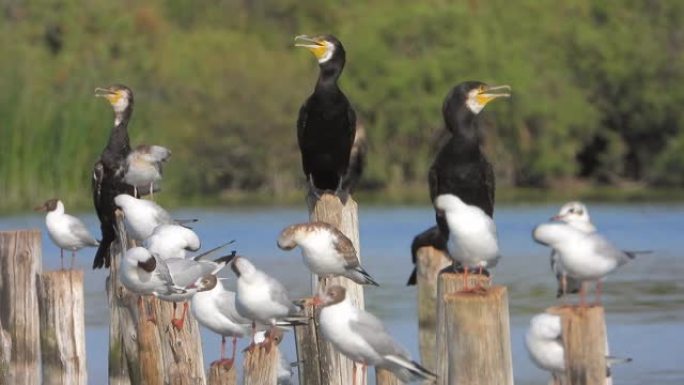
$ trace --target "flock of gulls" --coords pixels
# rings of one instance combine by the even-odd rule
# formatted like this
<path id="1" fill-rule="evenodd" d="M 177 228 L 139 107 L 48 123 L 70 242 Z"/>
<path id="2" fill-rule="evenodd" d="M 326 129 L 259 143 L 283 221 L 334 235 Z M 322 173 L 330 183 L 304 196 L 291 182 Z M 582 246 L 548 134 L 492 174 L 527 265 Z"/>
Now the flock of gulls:
<path id="1" fill-rule="evenodd" d="M 172 152 L 158 145 L 130 146 L 127 127 L 133 110 L 133 91 L 124 85 L 96 88 L 96 95 L 108 100 L 114 111 L 114 124 L 107 144 L 93 170 L 92 190 L 94 206 L 101 225 L 101 237 L 98 242 L 79 219 L 66 213 L 62 201 L 51 199 L 37 209 L 47 212 L 45 222 L 50 237 L 61 250 L 62 266 L 64 249 L 74 253 L 84 247 L 98 247 L 92 268 L 110 267 L 110 247 L 117 238 L 115 211 L 122 210 L 127 234 L 140 245 L 126 251 L 121 261 L 120 282 L 129 290 L 141 296 L 152 295 L 164 301 L 184 304 L 180 318 L 173 317 L 172 327 L 182 329 L 188 307 L 200 324 L 222 337 L 220 359 L 214 363 L 233 365 L 238 338 L 252 336 L 251 349 L 257 343 L 271 345 L 282 340 L 282 328 L 310 321 L 301 315 L 302 300 L 293 302 L 283 284 L 236 251 L 212 258 L 232 241 L 200 253 L 201 240 L 189 226 L 195 219 L 176 219 L 154 201 L 141 198 L 159 192 L 163 166 Z M 491 86 L 475 80 L 457 84 L 447 95 L 442 109 L 445 126 L 450 135 L 440 148 L 429 170 L 429 192 L 435 211 L 435 225 L 416 236 L 411 246 L 413 262 L 420 247 L 430 246 L 445 252 L 453 261 L 453 269 L 464 273 L 464 292 L 482 292 L 486 287 L 468 287 L 467 274 L 489 275 L 501 257 L 494 219 L 495 188 L 493 168 L 482 151 L 476 117 L 490 101 L 510 97 L 511 86 Z M 365 135 L 357 129 L 355 111 L 337 83 L 345 63 L 345 52 L 341 42 L 331 35 L 295 37 L 295 46 L 309 49 L 319 62 L 320 74 L 314 90 L 299 111 L 297 137 L 310 195 L 333 193 L 345 203 L 357 182 L 365 163 Z M 585 285 L 596 282 L 596 302 L 600 301 L 602 279 L 635 257 L 637 252 L 625 252 L 605 239 L 591 222 L 587 208 L 577 201 L 565 204 L 555 216 L 535 227 L 532 239 L 551 248 L 551 269 L 558 281 L 558 296 L 580 292 L 580 305 L 585 305 Z M 319 307 L 320 332 L 337 350 L 366 369 L 367 365 L 386 368 L 404 381 L 435 380 L 437 376 L 411 359 L 410 354 L 387 331 L 378 318 L 351 303 L 343 286 L 328 286 L 324 280 L 318 295 L 303 301 Z M 277 246 L 285 251 L 300 247 L 305 267 L 320 277 L 345 277 L 360 285 L 379 285 L 361 265 L 352 241 L 334 226 L 320 222 L 287 225 L 277 239 Z M 564 370 L 563 347 L 560 341 L 560 317 L 543 313 L 533 318 L 525 340 L 531 357 L 536 365 L 557 375 Z M 237 278 L 235 293 L 226 289 L 217 274 L 228 265 Z M 226 359 L 226 338 L 232 339 L 232 355 Z M 407 284 L 416 284 L 415 270 Z M 139 300 L 140 317 L 146 316 Z M 283 371 L 289 373 L 289 364 L 283 363 Z"/>

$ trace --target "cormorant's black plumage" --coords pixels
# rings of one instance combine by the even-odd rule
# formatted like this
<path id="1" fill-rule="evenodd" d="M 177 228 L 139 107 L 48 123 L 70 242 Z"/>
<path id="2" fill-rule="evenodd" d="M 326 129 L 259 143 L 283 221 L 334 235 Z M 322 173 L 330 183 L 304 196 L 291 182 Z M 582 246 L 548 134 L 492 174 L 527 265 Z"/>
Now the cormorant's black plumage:
<path id="1" fill-rule="evenodd" d="M 481 140 L 477 125 L 477 113 L 490 101 L 498 97 L 510 96 L 506 93 L 495 94 L 489 92 L 510 86 L 490 87 L 479 81 L 468 81 L 455 86 L 446 97 L 442 110 L 447 131 L 451 134 L 447 141 L 441 147 L 429 171 L 429 182 L 430 196 L 432 203 L 438 195 L 452 194 L 458 197 L 466 204 L 478 207 L 489 216 L 493 217 L 495 185 L 493 168 L 481 150 Z M 436 212 L 437 227 L 433 227 L 416 236 L 413 241 L 411 248 L 413 264 L 416 264 L 416 254 L 418 249 L 425 246 L 431 246 L 446 253 L 449 230 L 445 217 Z M 416 272 L 415 268 L 406 285 L 416 284 Z"/>
<path id="2" fill-rule="evenodd" d="M 94 206 L 100 222 L 102 238 L 93 263 L 93 268 L 110 267 L 110 245 L 117 239 L 115 215 L 116 206 L 113 199 L 118 195 L 124 193 L 133 195 L 133 187 L 127 184 L 123 180 L 127 157 L 131 150 L 127 128 L 133 110 L 133 94 L 126 86 L 115 85 L 105 90 L 97 89 L 108 93 L 100 96 L 106 96 L 114 106 L 114 102 L 109 97 L 127 98 L 127 103 L 118 112 L 115 106 L 115 124 L 111 131 L 108 142 L 95 165 L 93 170 L 92 189 Z"/>
<path id="3" fill-rule="evenodd" d="M 466 105 L 466 101 L 471 91 L 485 86 L 482 82 L 471 81 L 460 84 L 453 88 L 447 96 L 443 105 L 443 115 L 447 129 L 451 132 L 451 137 L 443 146 L 438 153 L 429 171 L 429 183 L 431 202 L 438 196 L 444 194 L 452 194 L 459 197 L 464 203 L 478 207 L 491 217 L 494 210 L 494 200 L 495 180 L 492 166 L 486 158 L 480 147 L 481 141 L 476 122 L 477 115 Z M 437 214 L 436 219 L 441 232 L 448 237 L 449 232 L 445 217 Z"/>
<path id="4" fill-rule="evenodd" d="M 355 137 L 356 121 L 356 115 L 348 99 L 340 89 L 337 82 L 345 64 L 345 52 L 341 42 L 331 35 L 325 35 L 317 38 L 299 37 L 306 40 L 311 45 L 303 45 L 313 51 L 319 60 L 320 73 L 314 91 L 300 109 L 297 125 L 298 131 L 298 142 L 302 157 L 303 170 L 310 184 L 317 189 L 338 191 L 345 195 L 348 191 L 342 191 L 343 183 L 343 178 L 347 173 L 352 145 Z M 318 56 L 325 49 L 333 49 L 331 56 L 325 59 Z"/>

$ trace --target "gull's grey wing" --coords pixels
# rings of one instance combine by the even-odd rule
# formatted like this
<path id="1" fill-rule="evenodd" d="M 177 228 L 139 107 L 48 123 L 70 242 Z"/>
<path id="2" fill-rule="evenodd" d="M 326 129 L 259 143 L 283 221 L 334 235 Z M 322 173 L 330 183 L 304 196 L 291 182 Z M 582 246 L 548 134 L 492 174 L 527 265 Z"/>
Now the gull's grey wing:
<path id="1" fill-rule="evenodd" d="M 407 350 L 401 346 L 389 335 L 381 321 L 373 315 L 360 309 L 358 319 L 350 321 L 350 326 L 352 330 L 360 335 L 376 352 L 382 356 L 389 355 L 394 355 L 406 358 L 409 358 L 410 356 Z"/>
<path id="2" fill-rule="evenodd" d="M 68 227 L 71 232 L 81 241 L 86 245 L 95 246 L 99 245 L 99 241 L 95 240 L 88 230 L 83 222 L 79 219 L 70 215 L 65 215 L 68 221 Z"/>
<path id="3" fill-rule="evenodd" d="M 235 306 L 235 293 L 230 291 L 226 291 L 224 290 L 219 293 L 216 298 L 215 301 L 216 306 L 220 313 L 225 316 L 237 323 L 247 325 L 251 324 L 251 320 L 243 317 L 239 314 Z M 219 281 L 217 284 L 221 284 Z"/>
<path id="4" fill-rule="evenodd" d="M 169 270 L 169 268 L 165 260 L 159 257 L 156 253 L 152 253 L 152 255 L 155 260 L 156 264 L 154 272 L 155 274 L 165 285 L 166 292 L 162 292 L 158 291 L 158 294 L 166 295 L 182 293 L 186 290 L 183 289 L 174 284 L 173 278 Z"/>
<path id="5" fill-rule="evenodd" d="M 267 283 L 269 288 L 269 292 L 271 300 L 288 308 L 291 314 L 297 311 L 297 307 L 293 304 L 288 295 L 287 291 L 283 285 L 278 281 L 272 277 L 265 275 Z"/>
<path id="6" fill-rule="evenodd" d="M 198 262 L 190 259 L 176 258 L 172 258 L 165 261 L 168 266 L 168 269 L 175 285 L 181 287 L 186 287 L 206 275 L 213 273 L 217 266 L 217 264 L 208 261 Z"/>
<path id="7" fill-rule="evenodd" d="M 616 247 L 606 239 L 597 232 L 595 232 L 587 235 L 594 244 L 594 251 L 598 254 L 604 257 L 616 260 L 619 266 L 624 264 L 633 259 L 633 257 L 621 250 Z"/>

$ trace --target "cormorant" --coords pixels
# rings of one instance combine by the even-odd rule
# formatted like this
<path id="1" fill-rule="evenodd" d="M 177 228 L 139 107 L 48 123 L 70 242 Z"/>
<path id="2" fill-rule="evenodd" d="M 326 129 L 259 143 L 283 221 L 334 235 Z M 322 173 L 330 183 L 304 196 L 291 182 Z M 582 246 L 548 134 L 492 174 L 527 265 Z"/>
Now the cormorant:
<path id="1" fill-rule="evenodd" d="M 113 85 L 107 88 L 96 88 L 96 96 L 106 98 L 113 108 L 115 116 L 114 126 L 111 131 L 108 142 L 93 170 L 92 189 L 94 205 L 101 225 L 102 238 L 93 263 L 93 268 L 110 267 L 110 255 L 109 251 L 111 243 L 115 241 L 117 237 L 115 225 L 115 214 L 116 206 L 113 199 L 120 194 L 134 194 L 133 187 L 123 182 L 126 168 L 126 160 L 131 151 L 127 127 L 133 108 L 133 93 L 128 87 L 121 85 Z"/>
<path id="2" fill-rule="evenodd" d="M 442 110 L 446 128 L 451 133 L 451 137 L 440 149 L 429 171 L 429 180 L 430 196 L 433 203 L 437 196 L 452 193 L 468 205 L 473 205 L 479 208 L 489 216 L 493 217 L 495 184 L 493 169 L 480 148 L 481 141 L 476 122 L 477 114 L 491 101 L 497 98 L 510 96 L 509 92 L 495 92 L 499 90 L 510 90 L 510 86 L 490 86 L 478 81 L 467 81 L 454 86 L 445 99 Z M 412 246 L 412 256 L 415 264 L 415 253 L 419 247 L 430 245 L 438 249 L 446 251 L 446 244 L 449 234 L 449 230 L 445 216 L 436 209 L 436 219 L 439 231 L 432 227 L 414 238 Z M 408 285 L 415 284 L 415 270 L 408 281 Z"/>
<path id="3" fill-rule="evenodd" d="M 355 136 L 350 155 L 350 158 L 347 173 L 343 179 L 342 190 L 353 194 L 361 178 L 365 168 L 368 149 L 368 145 L 365 128 L 361 122 L 357 121 Z"/>
<path id="4" fill-rule="evenodd" d="M 321 190 L 333 190 L 342 200 L 346 201 L 349 191 L 345 189 L 344 178 L 348 170 L 351 150 L 356 128 L 356 115 L 350 103 L 338 86 L 337 82 L 345 63 L 345 51 L 340 41 L 332 35 L 312 37 L 302 35 L 295 38 L 295 46 L 309 49 L 319 62 L 320 72 L 314 91 L 300 109 L 297 125 L 298 131 L 298 142 L 302 156 L 302 165 L 313 194 L 319 196 Z"/>

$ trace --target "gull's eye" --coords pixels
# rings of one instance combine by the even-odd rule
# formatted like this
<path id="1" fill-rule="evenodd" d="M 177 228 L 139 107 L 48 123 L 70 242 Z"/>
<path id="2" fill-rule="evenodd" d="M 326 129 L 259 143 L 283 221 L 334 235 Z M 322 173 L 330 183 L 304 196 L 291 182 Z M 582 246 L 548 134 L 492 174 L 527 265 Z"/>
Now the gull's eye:
<path id="1" fill-rule="evenodd" d="M 582 215 L 583 214 L 583 210 L 579 209 L 578 208 L 577 213 L 578 215 Z"/>

